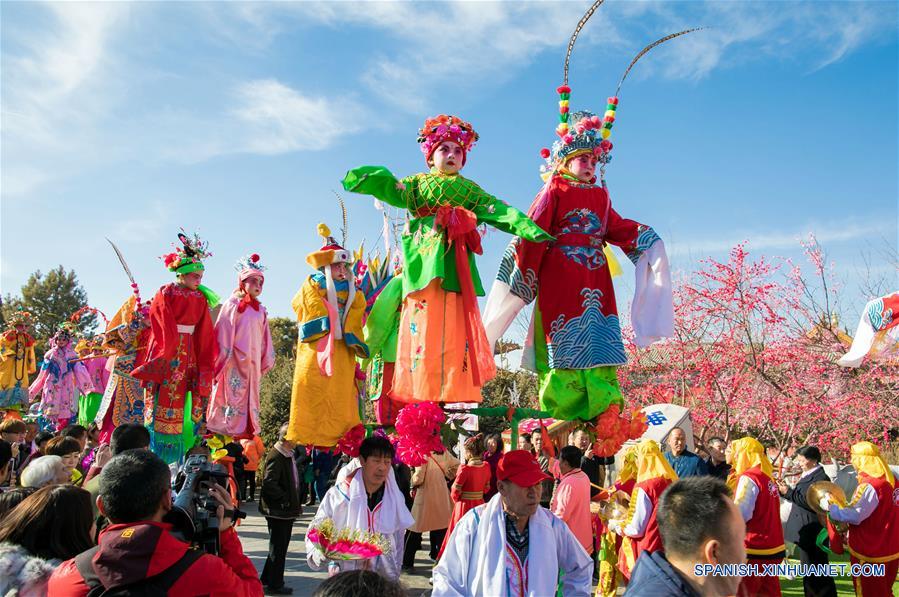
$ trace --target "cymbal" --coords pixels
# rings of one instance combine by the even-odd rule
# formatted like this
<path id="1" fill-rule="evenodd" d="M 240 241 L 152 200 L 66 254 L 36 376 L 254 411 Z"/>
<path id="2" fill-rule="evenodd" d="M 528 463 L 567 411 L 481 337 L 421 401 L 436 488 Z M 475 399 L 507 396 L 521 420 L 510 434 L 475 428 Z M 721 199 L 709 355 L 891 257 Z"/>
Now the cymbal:
<path id="1" fill-rule="evenodd" d="M 843 507 L 847 504 L 847 499 L 844 490 L 834 483 L 827 481 L 820 481 L 812 484 L 809 488 L 806 494 L 806 500 L 810 507 L 817 513 L 827 514 L 821 508 L 819 503 L 822 497 L 827 496 L 831 502 Z"/>

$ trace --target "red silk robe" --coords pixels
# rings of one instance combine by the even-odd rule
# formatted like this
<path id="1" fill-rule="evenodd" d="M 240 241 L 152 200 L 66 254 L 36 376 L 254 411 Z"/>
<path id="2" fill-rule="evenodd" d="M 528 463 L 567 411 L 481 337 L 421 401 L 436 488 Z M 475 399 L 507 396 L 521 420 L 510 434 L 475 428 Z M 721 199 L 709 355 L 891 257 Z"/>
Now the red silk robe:
<path id="1" fill-rule="evenodd" d="M 159 289 L 152 302 L 150 310 L 150 328 L 145 332 L 146 348 L 138 354 L 132 375 L 146 386 L 145 423 L 151 430 L 153 451 L 168 462 L 175 462 L 185 454 L 182 438 L 186 392 L 191 392 L 191 420 L 197 425 L 202 419 L 211 390 L 217 351 L 217 344 L 206 298 L 199 291 L 191 290 L 172 282 Z"/>

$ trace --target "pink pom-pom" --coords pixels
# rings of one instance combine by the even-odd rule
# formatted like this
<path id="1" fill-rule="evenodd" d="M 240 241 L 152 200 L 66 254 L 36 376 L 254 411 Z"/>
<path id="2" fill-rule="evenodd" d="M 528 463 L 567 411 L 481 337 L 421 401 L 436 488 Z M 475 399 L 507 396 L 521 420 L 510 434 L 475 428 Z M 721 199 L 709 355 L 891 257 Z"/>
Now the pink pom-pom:
<path id="1" fill-rule="evenodd" d="M 569 134 L 566 134 L 566 135 L 562 137 L 563 142 L 567 144 L 569 144 L 573 142 L 573 136 Z"/>
<path id="2" fill-rule="evenodd" d="M 541 148 L 540 153 L 541 157 L 545 159 L 549 158 L 551 154 L 550 150 L 547 148 Z"/>
<path id="3" fill-rule="evenodd" d="M 254 254 L 251 255 L 250 258 L 253 263 L 255 263 L 259 261 L 260 257 L 259 255 L 254 253 Z"/>

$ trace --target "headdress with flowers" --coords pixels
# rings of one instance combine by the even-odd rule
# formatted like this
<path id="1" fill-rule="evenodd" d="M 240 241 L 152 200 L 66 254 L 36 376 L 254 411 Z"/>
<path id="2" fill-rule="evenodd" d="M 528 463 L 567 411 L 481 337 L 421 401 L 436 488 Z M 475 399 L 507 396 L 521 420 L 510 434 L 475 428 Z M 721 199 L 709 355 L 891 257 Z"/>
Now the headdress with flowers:
<path id="1" fill-rule="evenodd" d="M 204 241 L 196 233 L 189 238 L 182 228 L 178 236 L 181 246 L 174 245 L 175 251 L 161 257 L 168 270 L 178 275 L 201 271 L 206 268 L 201 261 L 213 255 L 208 249 L 208 242 Z M 220 300 L 217 294 L 207 287 L 201 284 L 198 289 L 205 297 L 210 307 L 213 308 L 219 304 Z"/>
<path id="2" fill-rule="evenodd" d="M 167 269 L 172 272 L 178 274 L 182 274 L 205 270 L 202 260 L 212 256 L 212 254 L 208 249 L 208 242 L 201 240 L 198 234 L 194 233 L 193 237 L 188 237 L 183 230 L 178 235 L 181 246 L 173 245 L 175 248 L 174 252 L 166 254 L 162 258 Z"/>
<path id="3" fill-rule="evenodd" d="M 8 317 L 7 321 L 8 325 L 13 328 L 17 326 L 22 325 L 29 327 L 32 325 L 33 318 L 30 312 L 21 307 L 19 307 Z"/>
<path id="4" fill-rule="evenodd" d="M 251 276 L 256 275 L 264 277 L 263 273 L 267 268 L 260 263 L 260 255 L 253 253 L 242 257 L 235 263 L 234 268 L 238 273 L 239 282 L 242 282 Z"/>
<path id="5" fill-rule="evenodd" d="M 442 114 L 435 117 L 427 119 L 418 133 L 418 142 L 427 162 L 436 148 L 444 141 L 452 141 L 460 145 L 463 151 L 463 164 L 467 153 L 475 145 L 479 138 L 471 124 L 455 116 Z"/>
<path id="6" fill-rule="evenodd" d="M 558 138 L 552 145 L 552 149 L 543 148 L 540 153 L 546 162 L 540 169 L 546 176 L 563 165 L 566 160 L 583 153 L 592 152 L 602 166 L 601 174 L 611 159 L 612 144 L 609 139 L 616 116 L 619 100 L 620 89 L 629 72 L 641 57 L 660 44 L 680 36 L 701 29 L 695 28 L 668 35 L 650 44 L 641 50 L 631 62 L 620 79 L 614 96 L 608 98 L 605 111 L 602 117 L 586 111 L 571 113 L 569 105 L 571 92 L 568 82 L 569 63 L 575 42 L 582 28 L 604 0 L 596 0 L 586 12 L 578 23 L 569 41 L 563 69 L 563 84 L 556 89 L 559 96 L 559 124 L 555 131 Z"/>
<path id="7" fill-rule="evenodd" d="M 57 329 L 52 338 L 53 343 L 64 340 L 68 341 L 77 338 L 79 335 L 79 331 L 77 325 L 70 321 L 64 321 L 58 325 Z"/>

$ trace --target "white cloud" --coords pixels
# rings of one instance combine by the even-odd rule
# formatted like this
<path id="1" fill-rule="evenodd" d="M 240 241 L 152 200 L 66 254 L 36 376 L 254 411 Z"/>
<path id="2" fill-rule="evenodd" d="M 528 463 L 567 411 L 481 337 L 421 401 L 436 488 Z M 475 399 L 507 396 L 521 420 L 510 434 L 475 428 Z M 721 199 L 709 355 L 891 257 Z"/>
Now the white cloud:
<path id="1" fill-rule="evenodd" d="M 354 132 L 356 128 L 343 126 L 340 130 L 324 121 L 322 115 L 329 114 L 335 109 L 334 100 L 307 96 L 275 80 L 267 79 L 248 82 L 240 85 L 235 91 L 239 104 L 231 113 L 246 126 L 242 147 L 244 151 L 263 154 L 276 154 L 300 150 L 319 150 L 328 148 L 343 134 Z M 338 108 L 338 113 L 359 112 L 359 108 L 350 103 Z M 357 118 L 350 118 L 348 122 L 359 122 Z"/>
<path id="2" fill-rule="evenodd" d="M 365 123 L 368 110 L 385 112 L 378 103 L 409 113 L 421 113 L 446 93 L 477 94 L 481 88 L 502 86 L 545 53 L 558 58 L 560 72 L 563 51 L 572 27 L 589 3 L 585 2 L 373 2 L 221 3 L 190 5 L 159 3 L 95 3 L 21 4 L 25 27 L 5 21 L 2 66 L 2 197 L 26 197 L 46 182 L 101 165 L 107 167 L 124 161 L 196 163 L 220 155 L 243 153 L 271 154 L 325 149 L 335 143 L 335 134 L 320 114 L 351 114 L 343 122 Z M 707 76 L 711 71 L 762 57 L 805 58 L 814 69 L 825 67 L 892 27 L 883 12 L 895 12 L 895 6 L 886 3 L 708 2 L 606 2 L 582 31 L 572 65 L 572 81 L 579 85 L 585 71 L 602 60 L 602 76 L 610 87 L 630 56 L 655 37 L 697 24 L 712 27 L 666 45 L 641 63 L 631 77 L 662 76 L 693 79 Z M 177 9 L 200 47 L 210 40 L 251 57 L 263 57 L 280 35 L 301 35 L 306 28 L 330 28 L 335 44 L 352 35 L 373 36 L 382 42 L 348 70 L 344 89 L 317 89 L 314 79 L 298 88 L 267 73 L 257 80 L 227 69 L 215 74 L 208 86 L 198 90 L 182 85 L 193 76 L 174 67 L 162 72 L 154 53 L 169 43 L 158 16 Z M 142 102 L 137 94 L 164 85 L 173 90 L 163 102 Z M 147 32 L 134 26 L 144 22 L 156 27 Z M 561 81 L 547 81 L 547 90 Z"/>
<path id="3" fill-rule="evenodd" d="M 77 168 L 76 160 L 66 159 L 73 154 L 83 156 L 98 144 L 96 124 L 121 92 L 116 74 L 119 63 L 110 47 L 131 9 L 128 3 L 66 3 L 28 6 L 34 18 L 47 18 L 52 25 L 38 30 L 4 26 L 4 51 L 2 57 L 3 116 L 2 121 L 3 164 L 2 191 L 4 198 L 26 195 L 49 179 Z"/>

